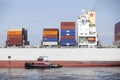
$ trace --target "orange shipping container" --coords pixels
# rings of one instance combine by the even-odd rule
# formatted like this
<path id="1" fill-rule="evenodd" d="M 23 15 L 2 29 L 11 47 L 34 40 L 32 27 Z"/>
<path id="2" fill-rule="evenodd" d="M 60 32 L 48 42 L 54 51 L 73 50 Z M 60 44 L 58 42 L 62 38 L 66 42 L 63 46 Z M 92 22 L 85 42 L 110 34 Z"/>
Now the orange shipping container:
<path id="1" fill-rule="evenodd" d="M 43 35 L 58 35 L 58 31 L 43 31 Z"/>
<path id="2" fill-rule="evenodd" d="M 7 31 L 7 35 L 11 35 L 15 34 L 18 35 L 22 35 L 22 31 Z"/>

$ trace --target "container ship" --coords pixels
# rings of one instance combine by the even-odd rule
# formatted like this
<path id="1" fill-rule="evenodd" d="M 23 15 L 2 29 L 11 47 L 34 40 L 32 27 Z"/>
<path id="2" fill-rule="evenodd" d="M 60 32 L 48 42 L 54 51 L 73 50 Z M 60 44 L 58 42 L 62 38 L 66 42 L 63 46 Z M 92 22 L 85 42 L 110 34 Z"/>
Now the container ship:
<path id="1" fill-rule="evenodd" d="M 90 66 L 94 67 L 99 66 L 99 67 L 106 66 L 120 66 L 120 49 L 118 48 L 96 48 L 99 46 L 98 35 L 96 31 L 95 15 L 95 11 L 91 11 L 83 10 L 81 15 L 78 17 L 77 28 L 75 22 L 61 22 L 60 29 L 60 30 L 56 28 L 44 28 L 43 31 L 43 37 L 41 42 L 41 46 L 38 48 L 31 48 L 25 47 L 30 44 L 27 38 L 28 37 L 27 33 L 27 30 L 23 28 L 18 29 L 12 28 L 7 30 L 7 33 L 6 48 L 0 48 L 0 68 L 24 68 L 25 61 L 26 62 L 37 62 L 37 58 L 39 57 L 43 57 L 44 59 L 44 61 L 48 61 L 54 64 L 59 64 L 63 66 L 72 67 L 90 67 Z"/>

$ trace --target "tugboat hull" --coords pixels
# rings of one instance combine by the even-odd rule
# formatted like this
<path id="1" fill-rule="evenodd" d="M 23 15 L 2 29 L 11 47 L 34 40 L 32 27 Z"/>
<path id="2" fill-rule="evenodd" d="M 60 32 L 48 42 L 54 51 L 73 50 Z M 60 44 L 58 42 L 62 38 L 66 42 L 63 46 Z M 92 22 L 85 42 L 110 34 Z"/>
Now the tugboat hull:
<path id="1" fill-rule="evenodd" d="M 25 69 L 42 69 L 55 68 L 59 68 L 63 66 L 61 65 L 56 65 L 52 64 L 48 65 L 35 65 L 32 63 L 30 63 L 26 62 L 25 65 Z"/>

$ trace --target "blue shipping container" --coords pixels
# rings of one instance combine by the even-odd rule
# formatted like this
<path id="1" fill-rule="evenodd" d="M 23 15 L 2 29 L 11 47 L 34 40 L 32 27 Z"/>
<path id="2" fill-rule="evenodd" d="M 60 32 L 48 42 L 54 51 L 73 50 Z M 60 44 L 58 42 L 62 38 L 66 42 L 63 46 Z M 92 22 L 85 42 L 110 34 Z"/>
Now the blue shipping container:
<path id="1" fill-rule="evenodd" d="M 58 41 L 58 38 L 43 38 L 43 41 L 46 41 L 50 42 L 54 41 Z"/>
<path id="2" fill-rule="evenodd" d="M 75 33 L 75 30 L 71 29 L 73 30 L 61 30 L 61 33 L 65 33 L 66 31 L 66 33 L 70 32 L 71 33 Z"/>
<path id="3" fill-rule="evenodd" d="M 61 36 L 75 36 L 75 33 L 69 32 L 65 33 L 67 32 L 63 33 L 61 33 Z"/>
<path id="4" fill-rule="evenodd" d="M 27 30 L 23 29 L 22 33 L 23 31 L 23 35 L 27 35 Z"/>
<path id="5" fill-rule="evenodd" d="M 67 41 L 65 42 L 70 41 L 75 41 L 77 39 L 61 39 L 61 41 Z"/>
<path id="6" fill-rule="evenodd" d="M 74 41 L 61 41 L 60 44 L 62 46 L 75 46 L 76 44 L 76 42 Z"/>
<path id="7" fill-rule="evenodd" d="M 65 42 L 76 42 L 76 40 L 74 39 L 63 39 L 60 41 Z"/>

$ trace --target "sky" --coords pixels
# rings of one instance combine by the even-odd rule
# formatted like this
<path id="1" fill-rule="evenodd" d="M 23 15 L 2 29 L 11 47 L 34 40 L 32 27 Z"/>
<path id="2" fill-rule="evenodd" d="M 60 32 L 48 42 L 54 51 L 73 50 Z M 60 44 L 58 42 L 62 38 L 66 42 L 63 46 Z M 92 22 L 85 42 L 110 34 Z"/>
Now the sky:
<path id="1" fill-rule="evenodd" d="M 98 35 L 98 39 L 101 41 L 102 45 L 112 45 L 114 40 L 114 29 L 115 23 L 119 22 L 120 20 L 120 0 L 0 0 L 0 46 L 4 46 L 7 38 L 6 37 L 6 32 L 8 28 L 22 28 L 22 27 L 28 30 L 28 40 L 30 41 L 30 45 L 32 45 L 39 46 L 42 39 L 42 32 L 43 28 L 60 28 L 60 22 L 64 21 L 69 22 L 77 22 L 77 18 L 81 13 L 82 9 L 93 10 L 95 10 L 96 14 L 96 26 Z M 76 26 L 77 28 L 77 25 Z"/>

